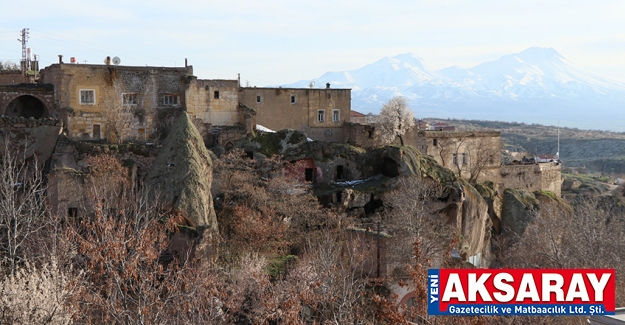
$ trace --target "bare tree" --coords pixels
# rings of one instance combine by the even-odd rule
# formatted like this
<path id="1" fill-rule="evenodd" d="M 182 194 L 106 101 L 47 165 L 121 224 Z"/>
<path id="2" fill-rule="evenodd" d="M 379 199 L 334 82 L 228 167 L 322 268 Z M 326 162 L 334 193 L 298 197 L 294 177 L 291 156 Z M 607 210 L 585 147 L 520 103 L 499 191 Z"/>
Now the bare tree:
<path id="1" fill-rule="evenodd" d="M 490 166 L 501 160 L 496 157 L 501 154 L 501 144 L 494 143 L 487 137 L 477 137 L 467 148 L 469 156 L 468 167 L 469 177 L 468 181 L 472 184 L 477 184 L 478 180 L 487 167 Z"/>
<path id="2" fill-rule="evenodd" d="M 20 71 L 20 67 L 19 64 L 16 63 L 11 61 L 0 61 L 0 72 L 18 72 Z"/>
<path id="3" fill-rule="evenodd" d="M 397 97 L 393 98 L 383 105 L 380 114 L 377 119 L 377 124 L 380 130 L 382 143 L 391 143 L 398 137 L 399 137 L 401 145 L 404 145 L 403 135 L 414 126 L 414 114 L 408 105 L 407 100 L 403 97 Z"/>
<path id="4" fill-rule="evenodd" d="M 24 257 L 23 249 L 33 235 L 42 229 L 45 225 L 48 214 L 45 205 L 45 183 L 38 162 L 34 161 L 27 163 L 26 158 L 26 151 L 18 146 L 10 147 L 8 137 L 5 141 L 0 164 L 0 266 L 7 266 L 11 273 L 15 272 L 19 263 Z"/>
<path id="5" fill-rule="evenodd" d="M 39 267 L 27 262 L 18 268 L 14 274 L 7 275 L 3 280 L 0 276 L 0 324 L 46 324 L 57 325 L 70 324 L 74 313 L 68 307 L 66 302 L 78 287 L 70 274 L 64 273 L 59 266 L 55 259 Z"/>

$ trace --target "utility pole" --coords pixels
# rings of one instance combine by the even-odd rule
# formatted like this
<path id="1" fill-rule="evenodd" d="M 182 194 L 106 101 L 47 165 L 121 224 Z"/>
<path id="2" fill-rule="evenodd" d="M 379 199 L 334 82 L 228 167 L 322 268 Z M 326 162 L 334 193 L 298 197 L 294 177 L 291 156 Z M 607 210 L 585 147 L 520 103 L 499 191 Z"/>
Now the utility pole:
<path id="1" fill-rule="evenodd" d="M 22 29 L 20 34 L 21 38 L 17 40 L 20 41 L 22 45 L 22 52 L 21 69 L 22 73 L 26 74 L 29 68 L 29 58 L 27 58 L 27 43 L 29 36 L 29 28 L 25 28 L 23 29 Z"/>

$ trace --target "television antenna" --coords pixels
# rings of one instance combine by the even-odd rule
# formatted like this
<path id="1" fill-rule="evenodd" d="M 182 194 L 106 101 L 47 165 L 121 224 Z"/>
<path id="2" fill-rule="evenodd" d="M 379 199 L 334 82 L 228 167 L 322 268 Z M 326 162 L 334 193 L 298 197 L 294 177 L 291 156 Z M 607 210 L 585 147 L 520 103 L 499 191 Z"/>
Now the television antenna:
<path id="1" fill-rule="evenodd" d="M 121 59 L 119 57 L 115 56 L 112 60 L 112 63 L 115 65 L 119 65 L 121 63 Z"/>
<path id="2" fill-rule="evenodd" d="M 556 156 L 559 161 L 560 145 L 560 121 L 558 121 L 557 136 L 557 149 Z"/>

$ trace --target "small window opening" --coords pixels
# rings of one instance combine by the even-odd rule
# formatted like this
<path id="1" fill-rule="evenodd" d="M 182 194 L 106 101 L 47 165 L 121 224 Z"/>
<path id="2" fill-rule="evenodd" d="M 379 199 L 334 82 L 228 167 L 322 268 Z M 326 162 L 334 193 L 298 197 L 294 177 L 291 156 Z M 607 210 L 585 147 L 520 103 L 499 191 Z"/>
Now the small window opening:
<path id="1" fill-rule="evenodd" d="M 368 138 L 373 138 L 373 131 L 368 131 Z"/>
<path id="2" fill-rule="evenodd" d="M 433 145 L 436 146 L 438 145 L 438 143 L 437 139 L 433 139 Z"/>
<path id="3" fill-rule="evenodd" d="M 247 158 L 252 159 L 254 159 L 254 152 L 252 151 L 246 151 L 246 154 Z"/>
<path id="4" fill-rule="evenodd" d="M 342 199 L 342 193 L 341 191 L 337 191 L 336 193 L 336 197 L 337 203 L 341 203 Z"/>
<path id="5" fill-rule="evenodd" d="M 305 181 L 309 182 L 313 182 L 314 169 L 312 168 L 306 168 L 305 171 Z"/>
<path id="6" fill-rule="evenodd" d="M 343 178 L 343 174 L 344 170 L 342 165 L 338 165 L 337 167 L 337 171 L 336 178 L 338 180 L 342 180 Z"/>
<path id="7" fill-rule="evenodd" d="M 262 97 L 261 95 L 257 95 L 256 98 L 256 103 L 260 103 L 258 104 L 262 103 Z"/>
<path id="8" fill-rule="evenodd" d="M 214 91 L 214 97 L 215 99 L 219 99 L 220 97 L 219 91 Z"/>
<path id="9" fill-rule="evenodd" d="M 145 128 L 139 128 L 138 130 L 137 139 L 140 141 L 146 141 Z"/>
<path id="10" fill-rule="evenodd" d="M 297 102 L 297 96 L 295 95 L 291 95 L 290 98 L 290 103 L 292 104 L 296 104 Z"/>

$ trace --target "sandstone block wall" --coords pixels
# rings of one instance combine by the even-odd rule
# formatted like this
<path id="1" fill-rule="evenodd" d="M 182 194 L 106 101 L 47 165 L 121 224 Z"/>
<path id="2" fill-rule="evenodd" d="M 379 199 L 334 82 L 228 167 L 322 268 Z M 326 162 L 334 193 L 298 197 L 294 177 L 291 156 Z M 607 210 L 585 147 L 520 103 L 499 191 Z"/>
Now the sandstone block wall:
<path id="1" fill-rule="evenodd" d="M 256 123 L 274 130 L 290 129 L 301 130 L 307 133 L 309 137 L 315 140 L 332 141 L 344 141 L 344 134 L 342 130 L 344 123 L 350 121 L 351 89 L 330 89 L 282 88 L 256 88 L 244 87 L 239 89 L 239 103 L 256 110 Z M 325 119 L 321 123 L 318 117 L 321 110 Z M 335 109 L 338 113 L 338 121 L 333 120 Z"/>
<path id="2" fill-rule="evenodd" d="M 555 193 L 559 198 L 561 195 L 561 164 L 551 163 L 539 163 L 541 164 L 521 165 L 507 165 L 501 166 L 500 172 L 501 182 L 505 188 L 520 189 L 524 189 L 528 191 L 546 190 Z"/>
<path id="3" fill-rule="evenodd" d="M 51 117 L 56 119 L 60 119 L 60 115 L 54 101 L 54 91 L 52 86 L 46 85 L 20 85 L 10 86 L 6 85 L 4 86 L 0 86 L 0 114 L 15 116 L 19 116 L 20 112 L 8 111 L 10 106 L 16 101 L 25 97 L 34 97 L 44 106 L 45 111 L 42 117 Z"/>
<path id="4" fill-rule="evenodd" d="M 17 72 L 10 71 L 12 72 L 0 72 L 0 85 L 15 85 L 28 82 L 28 78 L 24 76 L 24 74 L 20 71 L 15 71 Z"/>
<path id="5" fill-rule="evenodd" d="M 239 106 L 238 94 L 239 86 L 237 80 L 199 80 L 194 78 L 190 82 L 188 90 L 185 92 L 187 107 L 187 113 L 193 118 L 199 118 L 205 123 L 215 126 L 224 126 L 245 125 L 243 111 Z"/>
<path id="6" fill-rule="evenodd" d="M 100 138 L 106 138 L 107 122 L 106 116 L 111 116 L 111 112 L 123 104 L 123 96 L 130 94 L 137 100 L 133 103 L 127 104 L 132 112 L 129 139 L 123 140 L 143 140 L 148 138 L 166 123 L 161 123 L 162 111 L 184 108 L 186 103 L 184 93 L 193 72 L 192 67 L 173 68 L 137 67 L 100 65 L 70 64 L 52 64 L 41 71 L 40 82 L 54 85 L 55 106 L 58 107 L 65 122 L 68 135 L 74 139 L 98 138 L 93 130 L 95 125 L 99 125 L 101 131 Z M 81 90 L 93 90 L 95 94 L 94 103 L 81 102 L 80 97 Z M 176 96 L 175 104 L 165 100 L 165 96 Z"/>

